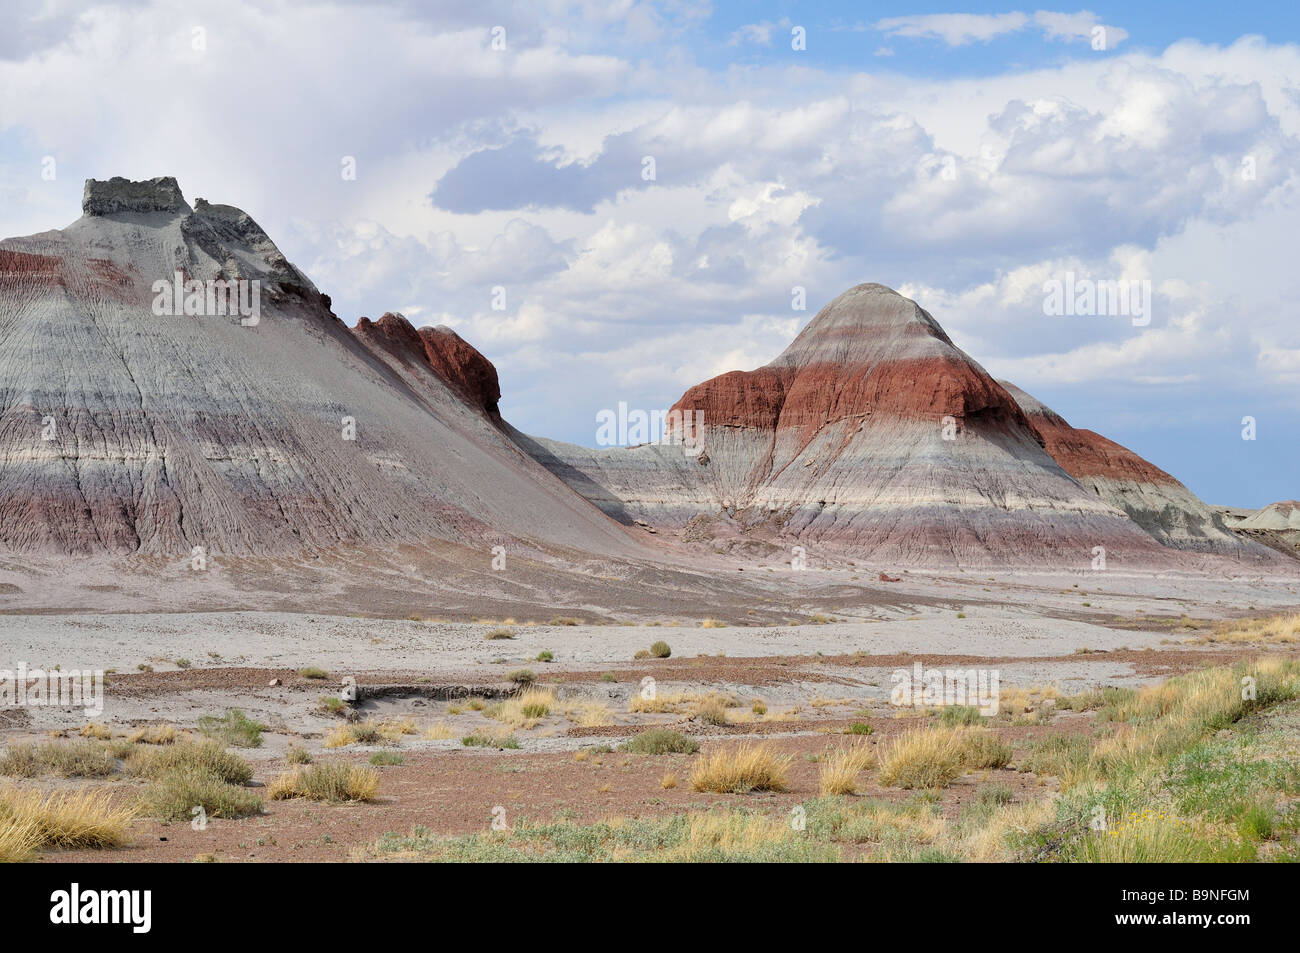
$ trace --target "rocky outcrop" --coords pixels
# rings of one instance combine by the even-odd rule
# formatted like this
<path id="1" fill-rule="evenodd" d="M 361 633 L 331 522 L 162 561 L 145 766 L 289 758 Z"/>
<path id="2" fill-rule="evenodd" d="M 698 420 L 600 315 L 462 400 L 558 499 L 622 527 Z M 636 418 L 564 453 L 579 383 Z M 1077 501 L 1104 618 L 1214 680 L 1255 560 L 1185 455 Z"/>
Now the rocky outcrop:
<path id="1" fill-rule="evenodd" d="M 1008 381 L 999 382 L 1014 397 L 1054 459 L 1083 486 L 1123 512 L 1164 545 L 1178 549 L 1224 555 L 1239 558 L 1270 558 L 1267 550 L 1233 532 L 1216 513 L 1176 479 L 1128 449 L 1092 431 L 1074 428 L 1060 415 Z"/>
<path id="2" fill-rule="evenodd" d="M 87 182 L 84 216 L 65 229 L 0 242 L 0 551 L 187 556 L 200 545 L 207 554 L 313 554 L 341 544 L 393 544 L 446 540 L 484 549 L 498 543 L 562 547 L 602 554 L 640 554 L 637 539 L 597 511 L 509 442 L 484 414 L 496 395 L 482 367 L 443 335 L 435 336 L 436 371 L 425 339 L 398 320 L 375 323 L 424 362 L 411 377 L 389 353 L 379 354 L 331 313 L 329 299 L 286 259 L 252 218 L 237 208 L 197 200 L 191 210 L 172 179 L 135 182 Z"/>
<path id="3" fill-rule="evenodd" d="M 440 325 L 420 328 L 418 333 L 424 344 L 426 357 L 431 368 L 469 403 L 491 415 L 499 415 L 498 405 L 501 394 L 496 368 L 487 358 L 450 328 Z"/>
<path id="4" fill-rule="evenodd" d="M 185 201 L 175 177 L 167 176 L 144 181 L 132 181 L 117 176 L 106 181 L 88 179 L 85 184 L 82 205 L 83 213 L 88 216 L 103 216 L 131 213 L 149 214 L 156 213 L 182 214 L 192 211 Z"/>
<path id="5" fill-rule="evenodd" d="M 1292 531 L 1300 533 L 1300 501 L 1291 500 L 1273 503 L 1263 508 L 1240 522 L 1239 527 L 1249 529 L 1261 529 L 1277 531 Z"/>
<path id="6" fill-rule="evenodd" d="M 1225 516 L 1225 520 L 1234 532 L 1295 559 L 1300 559 L 1300 501 L 1291 500 L 1276 502 L 1256 511 L 1245 514 L 1234 520 Z"/>
<path id="7" fill-rule="evenodd" d="M 698 539 L 706 524 L 731 541 L 759 538 L 783 545 L 812 543 L 901 565 L 1019 565 L 1090 567 L 1099 546 L 1106 550 L 1107 565 L 1159 569 L 1178 560 L 1120 511 L 1083 488 L 1053 460 L 1013 397 L 949 339 L 932 316 L 914 302 L 877 283 L 851 288 L 821 311 L 778 359 L 752 372 L 731 372 L 691 388 L 673 408 L 684 419 L 701 421 L 699 447 L 662 445 L 595 450 L 519 436 L 538 460 L 612 516 L 624 522 L 639 520 Z"/>
<path id="8" fill-rule="evenodd" d="M 492 363 L 446 325 L 416 329 L 400 313 L 385 313 L 377 322 L 362 316 L 353 332 L 373 350 L 386 354 L 407 367 L 429 370 L 468 404 L 494 418 L 499 418 L 498 405 L 501 395 L 496 369 Z"/>

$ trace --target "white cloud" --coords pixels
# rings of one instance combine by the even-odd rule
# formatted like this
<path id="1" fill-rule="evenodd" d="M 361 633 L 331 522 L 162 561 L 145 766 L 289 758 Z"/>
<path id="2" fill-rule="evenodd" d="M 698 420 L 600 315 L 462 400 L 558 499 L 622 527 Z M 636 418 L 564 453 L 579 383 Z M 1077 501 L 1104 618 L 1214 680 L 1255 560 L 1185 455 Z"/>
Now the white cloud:
<path id="1" fill-rule="evenodd" d="M 976 42 L 986 43 L 998 37 L 1022 31 L 1031 26 L 1037 27 L 1046 39 L 1070 42 L 1078 40 L 1096 41 L 1100 37 L 1100 49 L 1114 49 L 1130 35 L 1121 28 L 1102 24 L 1094 13 L 1087 11 L 1072 13 L 1037 11 L 1031 15 L 1022 11 L 999 14 L 977 14 L 955 13 L 915 15 L 880 19 L 874 28 L 891 36 L 940 40 L 949 46 L 957 47 Z"/>
<path id="2" fill-rule="evenodd" d="M 1030 21 L 1029 16 L 1021 11 L 1003 14 L 968 14 L 962 13 L 917 15 L 882 19 L 876 22 L 875 28 L 889 35 L 913 38 L 940 39 L 950 46 L 959 46 L 974 42 L 987 42 L 995 37 L 1022 30 Z"/>

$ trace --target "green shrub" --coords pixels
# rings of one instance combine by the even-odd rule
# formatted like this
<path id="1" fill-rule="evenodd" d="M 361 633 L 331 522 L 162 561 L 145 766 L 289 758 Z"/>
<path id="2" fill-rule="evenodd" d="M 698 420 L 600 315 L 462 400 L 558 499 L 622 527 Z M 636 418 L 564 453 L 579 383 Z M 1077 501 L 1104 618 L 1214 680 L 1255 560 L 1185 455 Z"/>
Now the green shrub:
<path id="1" fill-rule="evenodd" d="M 694 740 L 685 736 L 678 732 L 667 729 L 650 729 L 632 737 L 620 747 L 623 752 L 655 755 L 668 754 L 693 754 L 699 751 L 699 744 Z"/>
<path id="2" fill-rule="evenodd" d="M 199 731 L 210 737 L 221 741 L 230 746 L 251 748 L 260 747 L 262 743 L 262 733 L 268 727 L 249 718 L 240 709 L 229 709 L 223 716 L 210 715 L 202 716 L 197 721 Z"/>

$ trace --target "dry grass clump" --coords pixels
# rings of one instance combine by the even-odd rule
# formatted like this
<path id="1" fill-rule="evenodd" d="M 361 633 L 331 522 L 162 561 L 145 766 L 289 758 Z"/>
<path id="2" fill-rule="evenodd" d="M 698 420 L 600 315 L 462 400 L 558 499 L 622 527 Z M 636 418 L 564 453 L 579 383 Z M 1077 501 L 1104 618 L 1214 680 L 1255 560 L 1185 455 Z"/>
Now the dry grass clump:
<path id="1" fill-rule="evenodd" d="M 692 715 L 694 719 L 713 726 L 724 726 L 728 724 L 727 706 L 723 700 L 715 696 L 710 696 L 698 702 Z"/>
<path id="2" fill-rule="evenodd" d="M 297 798 L 332 802 L 357 801 L 367 802 L 373 800 L 378 790 L 379 778 L 378 773 L 368 768 L 338 763 L 316 765 L 304 769 L 300 768 L 280 775 L 268 785 L 268 796 L 273 800 Z"/>
<path id="3" fill-rule="evenodd" d="M 1253 618 L 1216 622 L 1212 633 L 1197 640 L 1207 642 L 1290 644 L 1300 640 L 1300 613 L 1259 618 Z"/>
<path id="4" fill-rule="evenodd" d="M 150 724 L 138 729 L 129 735 L 128 740 L 133 744 L 165 745 L 176 743 L 178 736 L 177 728 L 168 722 L 160 724 Z"/>
<path id="5" fill-rule="evenodd" d="M 485 709 L 484 715 L 512 728 L 528 730 L 534 728 L 550 715 L 560 715 L 580 726 L 595 727 L 610 724 L 613 716 L 607 705 L 597 700 L 579 697 L 559 699 L 551 688 L 526 688 L 520 694 Z"/>
<path id="6" fill-rule="evenodd" d="M 970 769 L 1003 769 L 1011 762 L 1013 751 L 1009 745 L 1001 741 L 993 731 L 978 728 L 966 730 L 960 733 L 960 741 L 962 745 L 962 757 L 964 766 Z"/>
<path id="7" fill-rule="evenodd" d="M 1060 695 L 1059 689 L 1054 685 L 1035 685 L 1027 687 L 1002 686 L 998 694 L 998 714 L 1017 720 L 1040 720 L 1051 715 L 1049 709 L 1053 708 Z"/>
<path id="8" fill-rule="evenodd" d="M 766 742 L 720 749 L 697 760 L 691 774 L 691 784 L 696 791 L 719 793 L 747 793 L 751 791 L 780 791 L 786 788 L 788 771 L 793 758 L 776 754 Z"/>
<path id="9" fill-rule="evenodd" d="M 712 618 L 704 618 L 701 623 L 701 627 L 707 629 L 722 628 L 726 627 L 726 623 L 720 620 Z"/>
<path id="10" fill-rule="evenodd" d="M 81 737 L 98 740 L 109 740 L 113 737 L 111 729 L 100 723 L 89 722 L 80 729 L 78 733 Z"/>
<path id="11" fill-rule="evenodd" d="M 94 790 L 45 793 L 38 790 L 7 786 L 0 789 L 0 861 L 26 860 L 35 850 L 43 848 L 96 849 L 115 847 L 126 843 L 128 830 L 135 812 L 131 807 L 115 805 L 108 790 Z"/>
<path id="12" fill-rule="evenodd" d="M 664 859 L 673 862 L 695 862 L 744 857 L 764 856 L 801 837 L 786 820 L 752 813 L 731 811 L 695 814 L 690 817 L 679 842 L 664 854 Z"/>
<path id="13" fill-rule="evenodd" d="M 51 741 L 38 744 L 11 744 L 0 759 L 0 775 L 30 778 L 51 772 L 63 778 L 108 777 L 116 772 L 116 761 L 106 746 L 94 740 L 86 739 L 65 742 Z"/>
<path id="14" fill-rule="evenodd" d="M 1012 750 L 989 730 L 958 727 L 933 726 L 908 732 L 882 745 L 879 756 L 881 767 L 879 782 L 886 786 L 927 789 L 946 787 L 966 769 L 993 768 L 1005 767 L 1011 760 Z"/>
<path id="15" fill-rule="evenodd" d="M 665 692 L 656 692 L 653 698 L 645 698 L 635 691 L 629 700 L 628 711 L 632 713 L 657 713 L 694 714 L 701 707 L 713 703 L 719 704 L 728 709 L 739 707 L 739 701 L 732 695 L 715 692 L 703 693 L 689 691 Z"/>
<path id="16" fill-rule="evenodd" d="M 389 718 L 379 721 L 368 721 L 340 724 L 327 733 L 324 743 L 325 748 L 337 748 L 355 744 L 380 745 L 393 745 L 399 743 L 402 736 L 416 733 L 418 729 L 413 719 L 407 718 Z"/>
<path id="17" fill-rule="evenodd" d="M 212 739 L 185 741 L 151 750 L 141 749 L 134 751 L 125 763 L 127 775 L 153 779 L 193 770 L 210 775 L 223 782 L 235 785 L 246 784 L 252 777 L 252 767 L 239 756 L 225 750 L 224 746 Z"/>
<path id="18" fill-rule="evenodd" d="M 873 765 L 876 759 L 874 751 L 868 743 L 860 742 L 855 744 L 842 744 L 828 755 L 821 763 L 820 780 L 820 790 L 823 795 L 855 794 L 858 775 Z"/>
<path id="19" fill-rule="evenodd" d="M 448 740 L 457 737 L 457 733 L 454 728 L 445 721 L 440 721 L 427 727 L 424 733 L 423 737 L 428 740 Z"/>
<path id="20" fill-rule="evenodd" d="M 552 706 L 556 704 L 555 694 L 551 689 L 530 688 L 511 698 L 485 710 L 487 716 L 513 728 L 532 729 L 551 712 Z"/>
<path id="21" fill-rule="evenodd" d="M 571 617 L 557 617 L 549 620 L 548 624 L 554 626 L 577 626 L 582 624 L 582 619 Z"/>
<path id="22" fill-rule="evenodd" d="M 563 713 L 566 719 L 581 727 L 598 727 L 607 725 L 612 723 L 612 713 L 606 703 L 593 699 L 573 699 L 563 701 Z"/>
<path id="23" fill-rule="evenodd" d="M 34 744 L 11 743 L 0 758 L 0 775 L 25 778 L 33 778 L 39 776 L 42 772 L 44 766 L 36 754 L 36 748 Z"/>
<path id="24" fill-rule="evenodd" d="M 41 839 L 38 826 L 32 818 L 20 819 L 0 816 L 0 863 L 18 863 L 28 860 L 41 845 Z"/>
<path id="25" fill-rule="evenodd" d="M 512 640 L 516 638 L 516 633 L 512 629 L 500 627 L 492 629 L 485 633 L 484 640 Z"/>
<path id="26" fill-rule="evenodd" d="M 910 788 L 944 788 L 961 774 L 961 749 L 957 743 L 952 729 L 928 728 L 908 732 L 882 744 L 880 752 L 881 769 L 878 781 L 883 785 Z"/>

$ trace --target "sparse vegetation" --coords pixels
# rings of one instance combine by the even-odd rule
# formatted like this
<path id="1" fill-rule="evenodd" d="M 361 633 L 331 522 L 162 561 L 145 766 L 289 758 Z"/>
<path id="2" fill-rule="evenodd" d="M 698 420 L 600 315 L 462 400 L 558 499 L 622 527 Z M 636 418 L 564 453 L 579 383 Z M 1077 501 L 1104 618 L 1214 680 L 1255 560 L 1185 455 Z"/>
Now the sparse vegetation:
<path id="1" fill-rule="evenodd" d="M 130 734 L 128 740 L 132 744 L 162 745 L 175 743 L 179 737 L 176 727 L 168 722 L 159 724 L 150 724 L 140 728 Z"/>
<path id="2" fill-rule="evenodd" d="M 854 744 L 842 744 L 822 761 L 819 783 L 821 794 L 826 795 L 843 795 L 856 793 L 858 776 L 875 763 L 875 756 L 868 743 L 859 742 Z"/>
<path id="3" fill-rule="evenodd" d="M 630 753 L 654 755 L 671 754 L 693 754 L 699 751 L 699 745 L 696 741 L 670 729 L 649 729 L 634 736 L 620 746 L 620 750 Z"/>
<path id="4" fill-rule="evenodd" d="M 172 745 L 150 749 L 136 749 L 126 761 L 127 775 L 153 779 L 192 769 L 209 774 L 224 782 L 236 785 L 246 784 L 252 777 L 252 767 L 243 759 L 226 749 L 217 741 L 205 738 L 197 741 L 183 741 Z"/>
<path id="5" fill-rule="evenodd" d="M 262 745 L 262 732 L 266 730 L 267 726 L 249 718 L 239 709 L 229 709 L 221 716 L 209 715 L 198 717 L 197 724 L 200 732 L 234 747 L 256 748 Z"/>
<path id="6" fill-rule="evenodd" d="M 33 778 L 45 774 L 54 774 L 64 778 L 97 778 L 108 777 L 116 772 L 116 762 L 108 748 L 97 741 L 86 739 L 70 741 L 51 741 L 38 744 L 11 744 L 0 759 L 0 775 L 25 778 Z"/>
<path id="7" fill-rule="evenodd" d="M 511 736 L 497 737 L 474 734 L 462 737 L 462 745 L 466 747 L 477 747 L 507 749 L 519 749 L 518 741 Z"/>
<path id="8" fill-rule="evenodd" d="M 516 638 L 516 634 L 514 630 L 508 628 L 500 627 L 489 630 L 484 637 L 487 641 L 503 640 L 512 640 Z"/>
<path id="9" fill-rule="evenodd" d="M 145 813 L 166 820 L 190 820 L 194 807 L 200 807 L 208 817 L 235 818 L 259 814 L 264 810 L 262 800 L 255 792 L 228 782 L 197 766 L 186 765 L 160 775 L 151 782 L 141 800 L 141 806 Z"/>
<path id="10" fill-rule="evenodd" d="M 393 717 L 377 721 L 350 722 L 336 726 L 327 733 L 324 742 L 325 748 L 338 748 L 354 744 L 377 745 L 394 745 L 400 742 L 402 736 L 416 733 L 417 727 L 413 719 Z"/>
<path id="11" fill-rule="evenodd" d="M 668 643 L 662 640 L 658 640 L 650 646 L 649 651 L 652 657 L 663 659 L 671 656 L 671 649 Z"/>
<path id="12" fill-rule="evenodd" d="M 314 666 L 309 666 L 298 670 L 299 677 L 310 680 L 324 680 L 329 677 L 329 673 L 324 669 Z"/>
<path id="13" fill-rule="evenodd" d="M 103 849 L 126 844 L 130 823 L 136 812 L 130 807 L 116 804 L 107 790 L 88 790 L 46 793 L 35 789 L 6 786 L 0 789 L 0 862 L 27 861 L 35 851 L 46 848 L 77 849 Z"/>
<path id="14" fill-rule="evenodd" d="M 282 800 L 295 798 L 332 802 L 360 801 L 365 802 L 372 801 L 378 792 L 379 776 L 373 769 L 340 763 L 317 764 L 306 768 L 298 768 L 280 775 L 269 784 L 267 789 L 268 797 L 273 800 Z"/>
<path id="15" fill-rule="evenodd" d="M 691 775 L 692 786 L 697 791 L 719 793 L 747 793 L 753 791 L 780 791 L 785 789 L 791 757 L 776 754 L 770 745 L 745 743 L 733 748 L 720 749 L 697 760 Z"/>

